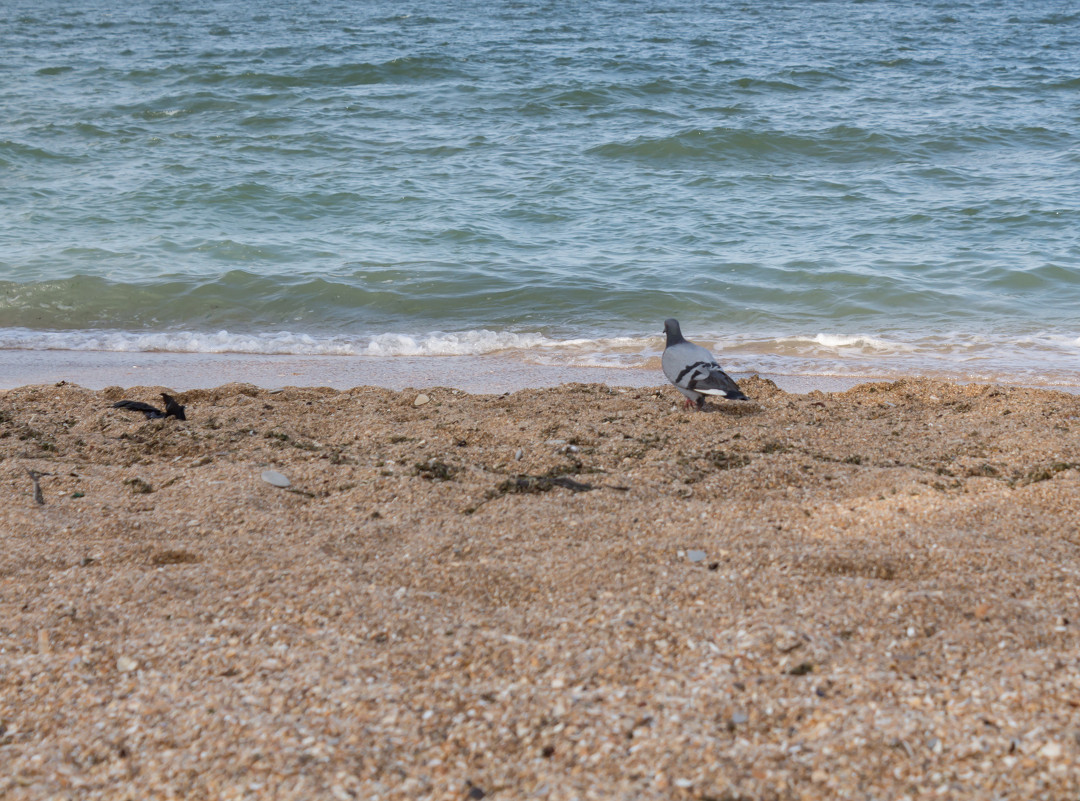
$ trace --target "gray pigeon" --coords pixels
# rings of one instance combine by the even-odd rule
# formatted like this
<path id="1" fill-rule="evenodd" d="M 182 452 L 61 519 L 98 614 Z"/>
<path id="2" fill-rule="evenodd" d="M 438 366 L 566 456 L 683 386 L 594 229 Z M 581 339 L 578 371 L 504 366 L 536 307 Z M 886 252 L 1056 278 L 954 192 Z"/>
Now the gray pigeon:
<path id="1" fill-rule="evenodd" d="M 684 339 L 677 319 L 671 318 L 665 321 L 666 346 L 662 356 L 662 367 L 666 376 L 687 399 L 686 406 L 695 405 L 699 411 L 704 405 L 704 396 L 711 395 L 733 400 L 748 400 L 731 378 L 723 372 L 708 350 Z"/>

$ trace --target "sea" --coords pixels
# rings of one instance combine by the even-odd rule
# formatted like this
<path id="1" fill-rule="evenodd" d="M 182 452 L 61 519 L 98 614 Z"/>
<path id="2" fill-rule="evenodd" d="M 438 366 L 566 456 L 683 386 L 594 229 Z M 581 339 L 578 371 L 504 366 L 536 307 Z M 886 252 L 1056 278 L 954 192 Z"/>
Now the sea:
<path id="1" fill-rule="evenodd" d="M 381 366 L 453 357 L 454 370 L 489 357 L 563 369 L 601 367 L 629 377 L 658 374 L 664 319 L 678 317 L 688 338 L 708 346 L 730 374 L 880 379 L 914 375 L 1039 386 L 1080 385 L 1080 4 L 1071 1 L 825 0 L 726 2 L 703 0 L 159 0 L 3 0 L 0 11 L 0 350 L 24 364 L 39 356 L 120 353 L 128 362 L 150 354 L 289 356 Z"/>

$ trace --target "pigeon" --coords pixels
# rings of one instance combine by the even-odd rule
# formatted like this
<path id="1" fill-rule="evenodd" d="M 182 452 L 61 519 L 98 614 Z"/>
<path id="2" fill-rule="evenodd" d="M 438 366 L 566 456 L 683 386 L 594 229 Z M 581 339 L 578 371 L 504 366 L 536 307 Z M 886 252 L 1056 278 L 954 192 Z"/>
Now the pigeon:
<path id="1" fill-rule="evenodd" d="M 186 420 L 185 406 L 181 405 L 171 396 L 165 393 L 160 393 L 165 403 L 165 410 L 163 411 L 154 406 L 140 401 L 122 400 L 112 404 L 112 408 L 120 408 L 143 413 L 147 419 L 159 419 L 172 416 L 180 420 Z"/>
<path id="2" fill-rule="evenodd" d="M 713 356 L 705 348 L 684 339 L 677 319 L 671 318 L 665 321 L 666 346 L 662 356 L 662 367 L 666 376 L 687 399 L 686 407 L 694 406 L 700 411 L 704 406 L 704 396 L 711 395 L 733 400 L 748 400 L 731 378 L 721 370 Z"/>

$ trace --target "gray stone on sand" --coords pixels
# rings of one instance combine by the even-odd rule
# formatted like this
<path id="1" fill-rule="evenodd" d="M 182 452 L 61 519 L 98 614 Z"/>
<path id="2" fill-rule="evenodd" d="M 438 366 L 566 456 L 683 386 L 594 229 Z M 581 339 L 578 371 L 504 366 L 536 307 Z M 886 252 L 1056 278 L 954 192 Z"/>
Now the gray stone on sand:
<path id="1" fill-rule="evenodd" d="M 276 487 L 282 488 L 286 488 L 290 486 L 291 482 L 286 476 L 279 472 L 272 470 L 266 470 L 261 473 L 262 480 Z"/>

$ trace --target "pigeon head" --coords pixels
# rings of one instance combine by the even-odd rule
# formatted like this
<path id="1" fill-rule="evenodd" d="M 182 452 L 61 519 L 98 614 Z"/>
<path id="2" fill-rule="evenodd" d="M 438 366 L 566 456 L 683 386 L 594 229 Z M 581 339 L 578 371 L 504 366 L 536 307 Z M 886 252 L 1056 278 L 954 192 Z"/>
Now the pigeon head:
<path id="1" fill-rule="evenodd" d="M 679 323 L 675 318 L 668 318 L 664 324 L 664 331 L 666 335 L 666 345 L 669 347 L 684 340 Z"/>

